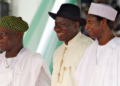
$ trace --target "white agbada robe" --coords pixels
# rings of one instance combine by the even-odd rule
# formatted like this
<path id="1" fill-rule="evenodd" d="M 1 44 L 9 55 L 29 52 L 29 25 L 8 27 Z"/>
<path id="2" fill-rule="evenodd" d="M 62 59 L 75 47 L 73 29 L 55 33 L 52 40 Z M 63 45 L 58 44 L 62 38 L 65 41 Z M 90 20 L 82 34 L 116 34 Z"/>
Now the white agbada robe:
<path id="1" fill-rule="evenodd" d="M 1 55 L 0 53 L 0 86 L 50 86 L 51 82 L 51 76 L 49 70 L 44 61 L 41 55 L 33 52 L 26 48 L 23 48 L 18 54 L 15 58 L 14 56 L 12 63 L 11 61 L 11 64 L 7 64 L 5 54 L 7 52 L 3 52 Z"/>
<path id="2" fill-rule="evenodd" d="M 53 68 L 52 81 L 52 85 L 50 86 L 78 86 L 78 83 L 74 76 L 74 74 L 80 62 L 87 47 L 92 44 L 93 40 L 87 37 L 79 32 L 73 39 L 68 42 L 68 45 L 67 45 L 64 43 L 55 51 L 53 59 Z M 63 62 L 60 73 L 61 75 L 59 79 L 59 81 L 60 81 L 62 82 L 58 82 L 58 75 L 60 68 L 60 64 L 63 57 Z M 64 68 L 65 66 L 66 70 L 64 72 Z M 66 48 L 66 52 L 64 49 Z M 63 52 L 65 51 L 65 53 Z M 63 55 L 64 53 L 64 57 Z"/>
<path id="3" fill-rule="evenodd" d="M 97 59 L 97 52 L 98 42 L 97 40 L 88 48 L 84 54 L 84 55 L 75 73 L 75 76 L 78 82 L 79 82 L 79 86 L 120 86 L 120 38 L 116 37 L 111 40 L 104 46 L 104 50 L 99 53 L 99 57 Z"/>

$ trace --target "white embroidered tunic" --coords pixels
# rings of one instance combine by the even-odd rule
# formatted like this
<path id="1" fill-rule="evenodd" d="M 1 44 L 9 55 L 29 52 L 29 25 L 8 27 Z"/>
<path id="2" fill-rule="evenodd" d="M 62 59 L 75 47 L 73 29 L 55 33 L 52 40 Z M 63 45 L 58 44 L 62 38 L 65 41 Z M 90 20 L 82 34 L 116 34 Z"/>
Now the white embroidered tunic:
<path id="1" fill-rule="evenodd" d="M 93 40 L 87 37 L 80 33 L 78 33 L 73 39 L 68 42 L 68 45 L 67 45 L 64 43 L 55 51 L 53 59 L 53 68 L 52 81 L 52 85 L 50 86 L 78 86 L 78 83 L 74 76 L 75 71 L 77 68 L 86 49 L 93 41 Z"/>
<path id="2" fill-rule="evenodd" d="M 3 52 L 1 55 L 0 53 L 0 86 L 50 86 L 51 82 L 51 76 L 49 70 L 44 61 L 41 55 L 33 52 L 26 48 L 23 48 L 18 54 L 17 56 L 11 59 L 11 58 L 6 60 L 5 53 L 7 52 Z"/>

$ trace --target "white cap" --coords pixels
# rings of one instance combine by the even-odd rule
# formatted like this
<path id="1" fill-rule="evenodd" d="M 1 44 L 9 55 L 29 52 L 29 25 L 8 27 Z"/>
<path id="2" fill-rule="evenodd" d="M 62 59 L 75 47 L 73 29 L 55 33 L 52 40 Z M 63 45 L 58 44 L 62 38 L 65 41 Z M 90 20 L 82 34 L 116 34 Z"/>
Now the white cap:
<path id="1" fill-rule="evenodd" d="M 91 4 L 91 5 L 89 9 L 88 14 L 91 14 L 99 16 L 107 19 L 110 20 L 114 21 L 117 14 L 117 11 L 110 6 L 111 5 L 104 4 L 100 3 L 102 4 L 92 3 Z"/>

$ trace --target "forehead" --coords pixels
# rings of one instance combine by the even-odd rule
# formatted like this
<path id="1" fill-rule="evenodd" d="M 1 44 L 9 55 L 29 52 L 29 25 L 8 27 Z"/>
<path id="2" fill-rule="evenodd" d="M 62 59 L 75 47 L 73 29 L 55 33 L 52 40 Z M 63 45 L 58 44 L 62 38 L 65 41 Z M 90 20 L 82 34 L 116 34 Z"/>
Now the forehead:
<path id="1" fill-rule="evenodd" d="M 87 16 L 86 20 L 97 20 L 97 16 L 96 18 L 95 16 L 91 14 L 87 14 Z"/>
<path id="2" fill-rule="evenodd" d="M 56 17 L 55 22 L 65 22 L 72 21 L 72 20 L 62 17 Z"/>
<path id="3" fill-rule="evenodd" d="M 0 31 L 5 31 L 10 32 L 14 32 L 14 31 L 8 28 L 2 27 L 0 27 Z"/>

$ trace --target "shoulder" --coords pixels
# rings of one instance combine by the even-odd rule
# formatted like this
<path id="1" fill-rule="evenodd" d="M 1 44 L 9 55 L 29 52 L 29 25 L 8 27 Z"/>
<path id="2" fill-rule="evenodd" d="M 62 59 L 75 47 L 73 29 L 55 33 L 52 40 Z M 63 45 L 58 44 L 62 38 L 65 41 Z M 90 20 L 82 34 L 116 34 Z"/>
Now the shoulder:
<path id="1" fill-rule="evenodd" d="M 112 41 L 111 44 L 112 42 L 111 47 L 118 49 L 120 48 L 120 38 L 119 37 L 115 37 Z"/>
<path id="2" fill-rule="evenodd" d="M 43 58 L 41 54 L 39 53 L 34 52 L 27 48 L 25 48 L 28 55 L 29 53 L 30 56 L 32 61 L 43 61 Z"/>
<path id="3" fill-rule="evenodd" d="M 89 51 L 91 51 L 91 49 L 94 49 L 96 45 L 97 44 L 98 44 L 97 40 L 94 41 L 87 47 L 86 52 Z"/>
<path id="4" fill-rule="evenodd" d="M 88 43 L 93 43 L 95 41 L 89 37 L 88 37 L 83 34 L 82 33 L 81 39 L 83 42 Z"/>
<path id="5" fill-rule="evenodd" d="M 79 45 L 81 45 L 83 47 L 87 47 L 91 45 L 94 41 L 94 40 L 89 37 L 88 37 L 83 34 L 82 34 L 80 38 L 79 39 Z"/>
<path id="6" fill-rule="evenodd" d="M 118 37 L 116 37 L 114 41 L 114 43 L 115 43 L 120 46 L 120 38 Z"/>
<path id="7" fill-rule="evenodd" d="M 64 43 L 58 47 L 55 51 L 54 53 L 58 52 L 59 51 L 63 50 L 64 46 Z"/>

